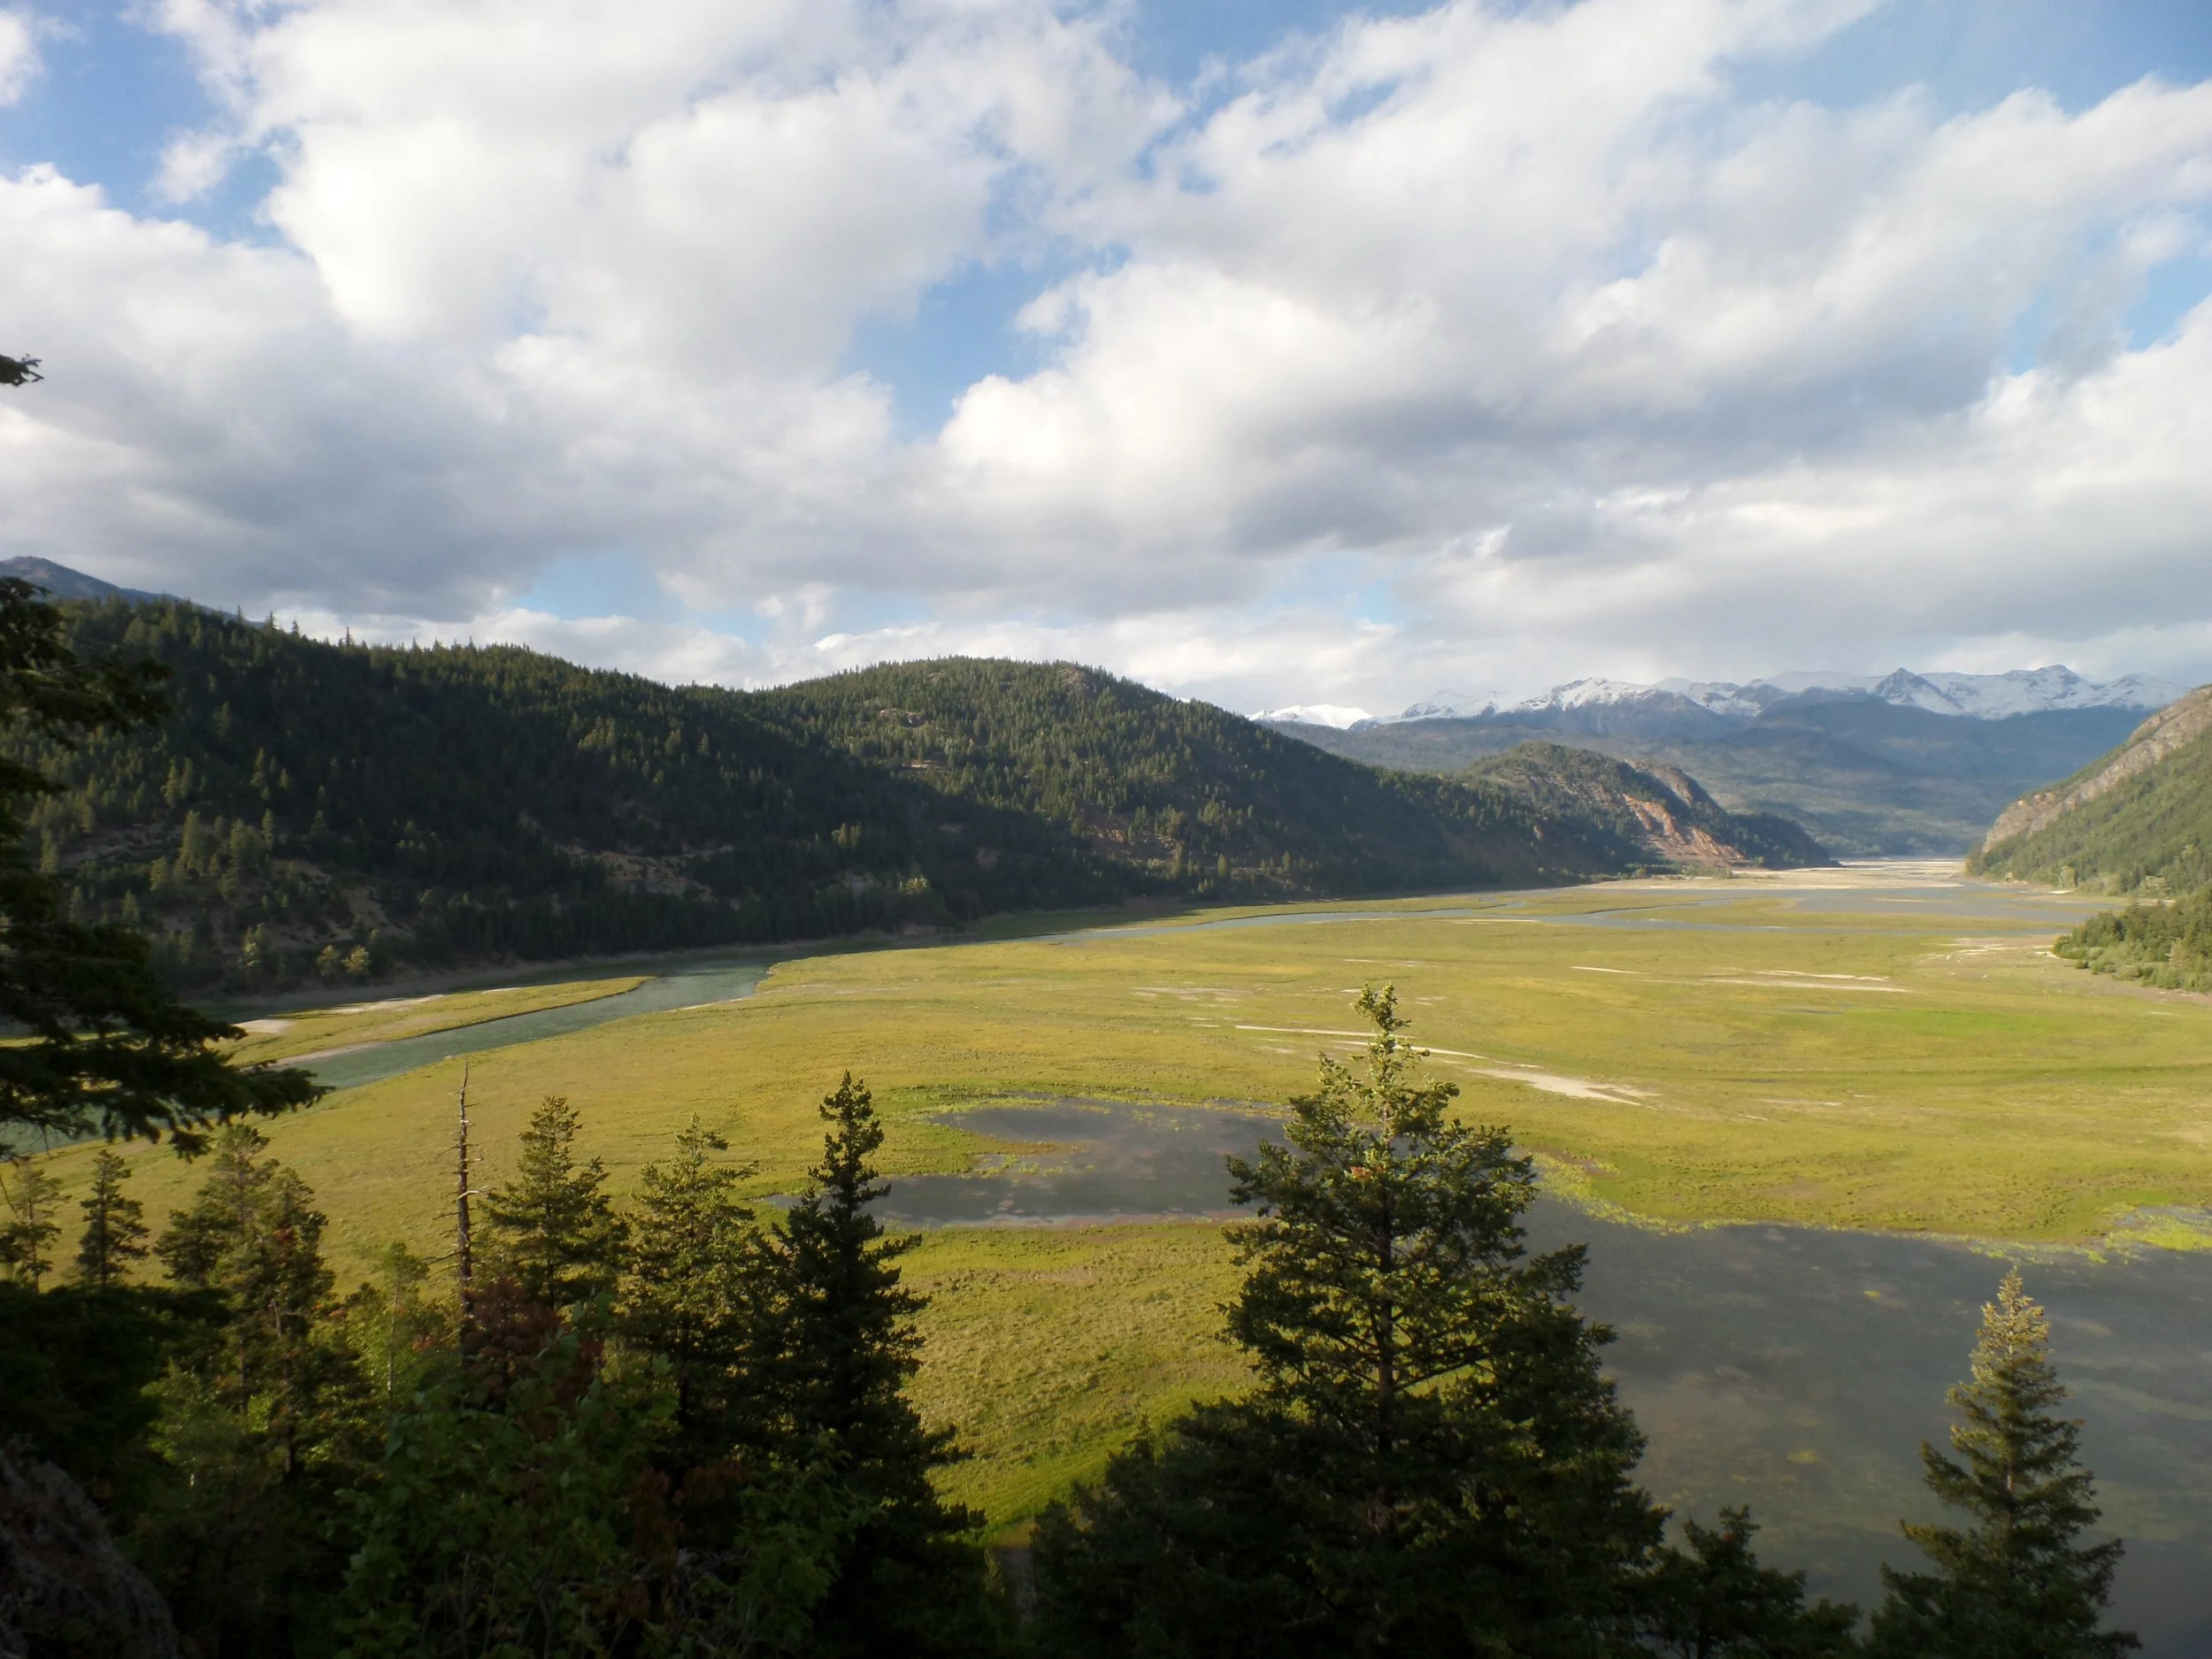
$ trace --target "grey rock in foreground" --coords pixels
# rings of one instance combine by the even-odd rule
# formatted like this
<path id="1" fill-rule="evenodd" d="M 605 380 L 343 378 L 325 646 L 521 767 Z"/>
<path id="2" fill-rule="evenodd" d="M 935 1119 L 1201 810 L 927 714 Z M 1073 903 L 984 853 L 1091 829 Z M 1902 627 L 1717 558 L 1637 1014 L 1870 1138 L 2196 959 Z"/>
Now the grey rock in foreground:
<path id="1" fill-rule="evenodd" d="M 179 1640 L 169 1610 L 146 1577 L 120 1553 L 88 1495 L 64 1471 L 38 1460 L 19 1444 L 0 1448 L 0 1659 L 178 1659 Z"/>

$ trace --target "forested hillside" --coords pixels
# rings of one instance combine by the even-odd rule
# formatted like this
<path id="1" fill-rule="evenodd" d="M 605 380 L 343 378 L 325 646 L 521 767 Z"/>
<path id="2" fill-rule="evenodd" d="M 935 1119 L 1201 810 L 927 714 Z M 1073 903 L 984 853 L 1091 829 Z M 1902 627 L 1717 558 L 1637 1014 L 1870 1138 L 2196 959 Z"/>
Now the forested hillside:
<path id="1" fill-rule="evenodd" d="M 1430 886 L 1476 879 L 1536 882 L 1617 872 L 1623 864 L 1590 826 L 1547 815 L 1517 790 L 1349 765 L 1209 703 L 1184 701 L 1085 668 L 976 659 L 946 659 L 863 669 L 751 696 L 794 739 L 812 738 L 860 760 L 918 781 L 942 801 L 941 833 L 960 838 L 951 821 L 976 808 L 1028 816 L 1056 826 L 1099 856 L 1184 890 L 1292 895 Z"/>
<path id="2" fill-rule="evenodd" d="M 2141 723 L 2122 745 L 2051 787 L 2024 797 L 2007 809 L 1968 862 L 1977 872 L 2120 893 L 2179 894 L 2212 882 L 2212 864 L 2204 849 L 2212 842 L 2212 686 L 2196 690 Z"/>
<path id="3" fill-rule="evenodd" d="M 870 669 L 766 694 L 669 687 L 509 648 L 336 646 L 176 602 L 65 606 L 75 649 L 149 657 L 171 665 L 173 716 L 158 728 L 24 754 L 65 786 L 32 814 L 42 865 L 65 877 L 74 914 L 124 920 L 154 935 L 164 970 L 180 983 L 267 988 L 307 978 L 373 979 L 391 967 L 680 948 L 956 924 L 997 911 L 1092 904 L 1144 895 L 1262 899 L 1426 887 L 1572 880 L 1653 863 L 1604 823 L 1512 780 L 1389 774 L 1330 757 L 1222 710 L 1070 666 L 959 660 Z"/>
<path id="4" fill-rule="evenodd" d="M 32 757 L 69 787 L 34 811 L 42 864 L 68 874 L 77 909 L 133 922 L 157 934 L 168 971 L 183 980 L 286 981 L 307 970 L 369 978 L 396 958 L 425 964 L 766 940 L 946 921 L 990 910 L 1104 902 L 1145 887 L 1034 816 L 975 810 L 968 833 L 1000 855 L 986 863 L 941 833 L 926 787 L 786 730 L 753 700 L 593 672 L 517 649 L 335 647 L 180 604 L 71 606 L 73 644 L 87 655 L 112 648 L 169 663 L 173 716 L 159 728 Z"/>

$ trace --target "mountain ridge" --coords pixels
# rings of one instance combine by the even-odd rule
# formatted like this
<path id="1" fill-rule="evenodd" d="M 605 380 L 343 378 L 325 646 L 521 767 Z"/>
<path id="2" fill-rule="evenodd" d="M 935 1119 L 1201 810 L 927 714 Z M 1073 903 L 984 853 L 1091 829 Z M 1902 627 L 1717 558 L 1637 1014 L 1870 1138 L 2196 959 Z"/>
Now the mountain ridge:
<path id="1" fill-rule="evenodd" d="M 1793 696 L 1860 696 L 1941 715 L 1976 719 L 2000 719 L 2027 713 L 2097 708 L 2155 709 L 2182 695 L 2185 688 L 2148 676 L 2131 674 L 2109 682 L 2093 682 L 2062 664 L 1990 674 L 1899 669 L 1880 676 L 1822 671 L 1786 673 L 1743 682 L 1697 681 L 1674 678 L 1649 684 L 1592 677 L 1564 682 L 1532 697 L 1509 703 L 1502 694 L 1440 691 L 1394 715 L 1378 717 L 1346 705 L 1298 705 L 1256 713 L 1251 718 L 1271 724 L 1317 724 L 1348 730 L 1441 718 L 1524 721 L 1532 717 L 1608 706 L 1636 706 L 1660 712 L 1694 708 L 1725 720 L 1749 722 Z"/>
<path id="2" fill-rule="evenodd" d="M 2070 774 L 2109 750 L 2141 722 L 2135 710 L 2110 708 L 2059 710 L 1990 720 L 1963 719 L 1866 696 L 1815 692 L 1782 697 L 1755 720 L 1729 720 L 1677 695 L 1535 710 L 1517 718 L 1431 719 L 1341 729 L 1286 724 L 1275 728 L 1316 747 L 1372 764 L 1456 774 L 1471 763 L 1528 741 L 1563 742 L 1641 764 L 1675 765 L 1699 780 L 1725 809 L 1742 814 L 1775 813 L 1794 819 L 1832 851 L 1846 856 L 1964 855 L 2012 801 Z"/>
<path id="3" fill-rule="evenodd" d="M 38 863 L 65 883 L 72 916 L 141 927 L 176 981 L 271 991 L 308 978 L 370 978 L 402 962 L 419 969 L 965 926 L 985 915 L 1159 898 L 1248 901 L 1586 879 L 1669 865 L 1662 842 L 1624 838 L 1616 813 L 1555 812 L 1515 781 L 1389 772 L 1332 756 L 1242 717 L 1079 666 L 953 658 L 864 669 L 764 692 L 667 686 L 508 647 L 334 644 L 173 600 L 134 603 L 114 595 L 61 605 L 68 641 L 81 655 L 151 658 L 169 664 L 173 717 L 155 729 L 96 735 L 73 750 L 17 732 L 7 746 L 62 786 L 27 810 Z M 1753 826 L 1747 849 L 1714 836 L 1721 856 L 1769 862 L 1811 856 Z"/>
<path id="4" fill-rule="evenodd" d="M 2024 795 L 2005 809 L 1969 857 L 1969 869 L 1978 872 L 2124 893 L 2149 890 L 2154 896 L 2203 886 L 2212 879 L 2212 685 L 2190 692 L 2138 726 L 2121 744 L 2048 787 Z"/>

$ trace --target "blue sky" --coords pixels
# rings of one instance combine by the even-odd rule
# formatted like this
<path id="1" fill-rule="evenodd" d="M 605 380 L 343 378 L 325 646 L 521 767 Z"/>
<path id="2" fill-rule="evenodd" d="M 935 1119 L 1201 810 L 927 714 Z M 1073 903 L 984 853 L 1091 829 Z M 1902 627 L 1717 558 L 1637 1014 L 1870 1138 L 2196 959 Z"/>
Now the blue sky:
<path id="1" fill-rule="evenodd" d="M 1799 666 L 2001 668 L 2066 659 L 2085 672 L 2212 678 L 2203 365 L 2212 359 L 2212 7 L 2063 0 L 1711 0 L 1347 8 L 1305 0 L 1072 4 L 657 0 L 306 0 L 284 7 L 88 3 L 0 5 L 0 188 L 18 257 L 0 277 L 0 348 L 42 354 L 53 378 L 0 411 L 12 473 L 0 542 L 132 581 L 366 632 L 501 634 L 662 676 L 757 682 L 937 650 L 1076 657 L 1240 707 L 1324 702 L 1386 709 L 1447 686 L 1530 691 L 1578 675 L 1743 677 Z"/>

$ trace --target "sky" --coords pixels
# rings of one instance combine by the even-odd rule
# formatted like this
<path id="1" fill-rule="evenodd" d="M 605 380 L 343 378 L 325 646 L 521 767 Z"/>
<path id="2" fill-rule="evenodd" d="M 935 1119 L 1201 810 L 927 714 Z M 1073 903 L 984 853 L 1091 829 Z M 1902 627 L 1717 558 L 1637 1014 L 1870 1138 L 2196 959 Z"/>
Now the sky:
<path id="1" fill-rule="evenodd" d="M 879 661 L 958 653 L 1074 659 L 1244 710 L 1301 703 L 1389 711 L 1442 690 L 1521 695 L 1579 676 L 1742 680 L 1791 670 L 1995 672 L 2062 662 L 2088 675 L 2212 676 L 2212 5 L 2150 0 L 1638 0 L 1347 6 L 1315 0 L 0 0 L 0 352 L 42 357 L 46 381 L 0 391 L 0 556 L 40 555 L 119 582 L 371 638 L 506 640 L 667 680 L 766 685 Z"/>

